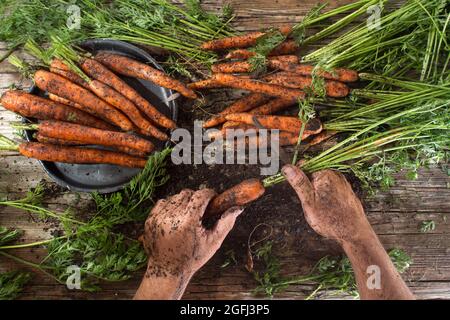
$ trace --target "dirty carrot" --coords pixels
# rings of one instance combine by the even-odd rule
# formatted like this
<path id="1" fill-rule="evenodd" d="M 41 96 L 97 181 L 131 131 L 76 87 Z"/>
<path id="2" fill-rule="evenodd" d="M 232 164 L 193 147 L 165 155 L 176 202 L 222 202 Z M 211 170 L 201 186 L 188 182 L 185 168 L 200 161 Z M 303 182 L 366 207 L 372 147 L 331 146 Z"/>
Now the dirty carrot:
<path id="1" fill-rule="evenodd" d="M 234 61 L 232 62 L 227 62 L 214 64 L 211 68 L 212 72 L 217 73 L 244 73 L 251 72 L 253 67 L 251 63 L 247 61 Z M 283 63 L 296 64 L 299 62 L 299 58 L 294 55 L 286 55 L 282 56 L 277 56 L 271 57 L 267 59 L 267 63 L 268 67 L 273 68 L 277 68 L 278 63 Z"/>
<path id="2" fill-rule="evenodd" d="M 297 100 L 293 100 L 278 98 L 274 98 L 268 102 L 248 111 L 249 114 L 256 115 L 270 115 L 283 110 L 295 104 Z M 239 122 L 230 121 L 226 121 L 228 122 L 225 122 L 222 128 L 224 129 L 228 127 L 233 127 L 239 124 Z"/>
<path id="3" fill-rule="evenodd" d="M 163 72 L 148 65 L 129 58 L 124 56 L 104 52 L 96 54 L 95 59 L 110 69 L 118 73 L 123 75 L 146 80 L 150 81 L 162 87 L 168 88 L 177 91 L 184 96 L 188 98 L 194 99 L 198 98 L 194 91 L 185 86 L 182 82 L 172 78 Z"/>
<path id="4" fill-rule="evenodd" d="M 246 146 L 250 149 L 254 148 L 258 148 L 270 146 L 272 142 L 272 138 L 270 134 L 263 139 L 260 135 L 252 134 L 247 135 L 243 135 L 238 137 L 234 144 L 235 148 L 239 142 L 244 142 Z M 280 131 L 278 134 L 278 143 L 279 147 L 297 145 L 298 135 L 290 132 Z M 234 130 L 238 129 L 247 130 L 253 127 L 246 127 L 241 124 L 237 127 L 233 128 Z M 304 133 L 303 136 L 305 139 L 310 136 L 308 133 Z M 232 128 L 227 128 L 223 136 L 226 136 L 228 130 Z M 219 137 L 219 135 L 216 136 Z"/>
<path id="5" fill-rule="evenodd" d="M 53 59 L 50 64 L 49 69 L 51 72 L 59 75 L 71 81 L 72 82 L 89 90 L 89 86 L 87 82 L 77 74 L 70 69 L 64 62 L 58 59 Z"/>
<path id="6" fill-rule="evenodd" d="M 321 132 L 320 133 L 312 138 L 306 145 L 304 151 L 305 151 L 310 148 L 310 147 L 321 143 L 329 139 L 338 133 L 337 131 L 330 130 L 326 130 Z"/>
<path id="7" fill-rule="evenodd" d="M 266 94 L 270 96 L 275 96 L 287 99 L 302 99 L 305 97 L 305 93 L 302 91 L 297 89 L 287 88 L 277 85 L 270 84 L 245 78 L 240 78 L 229 74 L 219 73 L 220 74 L 215 74 L 211 77 L 221 84 L 225 86 L 240 89 Z"/>
<path id="8" fill-rule="evenodd" d="M 266 34 L 265 32 L 251 32 L 246 34 L 242 35 L 223 38 L 215 40 L 208 41 L 203 43 L 200 47 L 205 50 L 218 51 L 223 51 L 229 49 L 246 48 L 255 45 L 257 41 L 257 39 Z M 286 26 L 279 29 L 281 33 L 286 35 L 292 32 L 292 27 Z"/>
<path id="9" fill-rule="evenodd" d="M 35 142 L 27 142 L 19 144 L 18 151 L 23 155 L 29 158 L 33 158 L 44 161 L 83 164 L 110 164 L 134 168 L 141 168 L 145 167 L 146 159 L 140 158 L 117 152 L 88 148 L 54 145 Z"/>
<path id="10" fill-rule="evenodd" d="M 280 72 L 265 77 L 264 80 L 268 81 L 269 83 L 281 85 L 291 88 L 305 89 L 309 88 L 314 91 L 312 77 L 302 76 L 294 73 Z M 325 80 L 324 87 L 327 96 L 334 97 L 347 97 L 350 91 L 349 87 L 345 84 L 341 82 L 332 80 Z"/>
<path id="11" fill-rule="evenodd" d="M 38 132 L 33 135 L 33 136 L 37 141 L 42 143 L 59 145 L 68 146 L 80 146 L 85 145 L 87 144 L 79 141 L 72 141 L 56 138 L 54 138 L 48 137 L 39 132 Z M 133 156 L 140 157 L 146 157 L 147 155 L 146 153 L 127 147 L 119 147 L 117 146 L 112 148 L 116 150 Z"/>
<path id="12" fill-rule="evenodd" d="M 270 115 L 280 111 L 284 110 L 289 107 L 296 103 L 296 100 L 288 99 L 277 98 L 273 99 L 267 103 L 253 109 L 249 111 L 250 114 L 257 115 Z"/>
<path id="13" fill-rule="evenodd" d="M 231 114 L 225 116 L 227 120 L 239 122 L 254 125 L 258 127 L 261 126 L 267 129 L 278 129 L 282 131 L 285 131 L 298 134 L 300 131 L 302 123 L 298 118 L 294 117 L 284 116 L 262 115 L 254 115 L 247 113 L 239 113 L 237 114 Z M 316 118 L 315 118 L 307 122 L 305 132 L 307 131 L 311 134 L 315 134 L 319 133 L 322 129 L 322 125 L 320 121 Z"/>
<path id="14" fill-rule="evenodd" d="M 256 200 L 261 197 L 265 193 L 265 189 L 261 182 L 257 179 L 249 179 L 243 181 L 213 198 L 209 204 L 204 214 L 203 218 L 207 218 L 220 215 L 229 209 L 233 207 L 246 205 Z"/>
<path id="15" fill-rule="evenodd" d="M 113 131 L 102 130 L 65 122 L 57 121 L 42 121 L 40 124 L 24 125 L 21 127 L 30 127 L 28 128 L 39 130 L 39 132 L 48 137 L 72 141 L 78 141 L 87 144 L 102 145 L 116 147 L 127 147 L 141 151 L 149 154 L 154 148 L 153 144 L 149 141 L 131 134 Z M 20 125 L 15 126 L 20 128 Z"/>
<path id="16" fill-rule="evenodd" d="M 287 40 L 272 50 L 269 54 L 269 56 L 287 55 L 295 53 L 299 48 L 299 47 L 294 40 Z M 237 49 L 228 53 L 225 57 L 227 59 L 248 59 L 256 55 L 256 53 L 252 51 L 245 49 Z"/>
<path id="17" fill-rule="evenodd" d="M 17 113 L 25 117 L 35 118 L 41 120 L 57 120 L 71 122 L 95 128 L 112 130 L 114 127 L 107 123 L 84 112 L 70 106 L 54 102 L 47 99 L 24 92 L 15 90 L 9 90 L 4 93 L 1 98 L 1 102 L 4 107 L 9 110 Z"/>
<path id="18" fill-rule="evenodd" d="M 56 64 L 60 69 L 59 70 L 67 69 L 70 71 L 64 71 L 70 74 L 69 80 L 74 79 L 77 84 L 81 84 L 94 93 L 100 98 L 112 106 L 123 112 L 140 130 L 143 134 L 153 136 L 160 140 L 164 141 L 168 139 L 168 136 L 160 131 L 155 127 L 146 119 L 142 115 L 135 105 L 127 98 L 113 88 L 101 81 L 97 80 L 91 80 L 88 82 L 84 81 L 81 77 L 69 70 L 68 66 L 64 63 L 56 59 L 51 62 Z M 107 81 L 107 78 L 112 79 L 112 75 L 121 80 L 110 71 L 105 68 L 97 61 L 90 59 L 84 59 L 82 65 L 84 70 L 88 75 L 92 74 L 99 78 L 100 70 L 99 64 L 101 66 L 109 72 L 108 74 L 103 73 L 102 79 L 110 83 L 113 81 Z M 97 71 L 93 70 L 95 66 Z"/>
<path id="19" fill-rule="evenodd" d="M 216 139 L 221 137 L 225 137 L 227 133 L 227 130 L 231 129 L 236 130 L 240 129 L 244 131 L 248 130 L 249 129 L 253 129 L 257 131 L 257 129 L 255 126 L 241 123 L 237 122 L 233 122 L 233 126 L 222 127 L 221 130 L 213 130 L 207 131 L 208 137 L 212 139 Z M 236 132 L 230 131 L 233 135 Z M 230 121 L 226 123 L 231 123 L 231 121 Z"/>
<path id="20" fill-rule="evenodd" d="M 195 82 L 194 82 L 187 84 L 188 88 L 189 88 L 193 90 L 210 89 L 211 88 L 219 88 L 223 86 L 221 85 L 212 79 L 204 79 L 206 80 L 202 80 Z"/>
<path id="21" fill-rule="evenodd" d="M 133 125 L 127 117 L 119 111 L 102 100 L 89 91 L 59 75 L 42 70 L 40 70 L 35 73 L 34 78 L 35 83 L 41 90 L 49 92 L 79 104 L 79 105 L 83 107 L 83 111 L 87 112 L 117 126 L 126 131 L 133 130 Z"/>
<path id="22" fill-rule="evenodd" d="M 252 93 L 238 100 L 223 110 L 217 115 L 204 122 L 203 127 L 207 128 L 215 126 L 226 121 L 225 115 L 233 113 L 244 112 L 257 106 L 265 102 L 269 99 L 266 95 L 257 93 Z"/>
<path id="23" fill-rule="evenodd" d="M 48 98 L 53 101 L 58 103 L 62 104 L 76 108 L 80 110 L 82 110 L 84 107 L 79 104 L 64 98 L 63 98 L 51 93 L 48 93 Z M 114 126 L 110 125 L 111 129 L 114 129 Z"/>
<path id="24" fill-rule="evenodd" d="M 159 130 L 148 121 L 142 115 L 135 105 L 129 100 L 121 94 L 109 86 L 97 80 L 93 80 L 88 83 L 91 91 L 111 105 L 122 111 L 140 130 L 138 130 L 148 136 L 152 136 L 160 140 L 164 141 L 168 139 L 167 135 Z"/>
<path id="25" fill-rule="evenodd" d="M 334 80 L 344 82 L 356 82 L 359 78 L 357 71 L 347 69 L 339 68 L 334 69 L 331 71 L 325 71 L 319 68 L 316 73 L 317 75 L 329 80 Z M 298 64 L 292 64 L 279 61 L 272 61 L 272 67 L 289 72 L 295 73 L 306 76 L 311 76 L 314 72 L 315 66 L 310 65 Z"/>
<path id="26" fill-rule="evenodd" d="M 59 145 L 72 146 L 79 146 L 84 145 L 86 144 L 78 141 L 72 141 L 55 138 L 48 137 L 39 132 L 37 132 L 33 134 L 33 138 L 42 143 Z"/>
<path id="27" fill-rule="evenodd" d="M 176 128 L 176 123 L 160 112 L 149 102 L 145 99 L 133 88 L 102 64 L 94 59 L 85 58 L 81 60 L 80 65 L 83 71 L 89 76 L 111 87 L 135 104 L 140 110 L 156 124 L 163 127 L 172 129 Z"/>

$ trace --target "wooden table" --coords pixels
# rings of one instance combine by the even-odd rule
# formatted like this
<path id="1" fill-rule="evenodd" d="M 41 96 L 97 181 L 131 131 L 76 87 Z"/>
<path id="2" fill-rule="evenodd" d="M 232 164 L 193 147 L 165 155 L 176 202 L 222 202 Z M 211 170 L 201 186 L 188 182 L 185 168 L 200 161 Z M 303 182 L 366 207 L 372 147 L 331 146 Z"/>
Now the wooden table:
<path id="1" fill-rule="evenodd" d="M 413 264 L 404 277 L 416 295 L 421 299 L 440 298 L 450 298 L 450 227 L 449 220 L 450 178 L 439 166 L 421 170 L 418 180 L 410 181 L 399 175 L 394 187 L 371 198 L 364 199 L 367 214 L 376 232 L 386 248 L 402 248 L 413 258 Z M 250 299 L 255 297 L 252 292 L 256 285 L 251 274 L 245 270 L 247 236 L 257 224 L 262 223 L 272 226 L 277 256 L 281 262 L 283 275 L 288 276 L 306 274 L 318 259 L 328 254 L 340 254 L 339 248 L 335 244 L 316 235 L 307 225 L 299 211 L 299 203 L 292 191 L 284 184 L 271 189 L 263 200 L 247 209 L 219 251 L 207 265 L 199 271 L 186 290 L 185 299 Z M 237 15 L 234 25 L 238 30 L 253 30 L 298 21 L 318 1 L 314 0 L 297 1 L 293 0 L 270 1 L 266 0 L 243 1 L 230 1 Z M 41 273 L 36 272 L 31 283 L 26 288 L 21 298 L 30 299 L 42 298 L 57 299 L 85 298 L 94 299 L 129 299 L 137 288 L 142 272 L 137 273 L 134 278 L 124 282 L 104 284 L 101 292 L 89 294 L 77 291 L 70 291 Z M 48 178 L 36 161 L 12 154 L 2 154 L 0 168 L 0 195 L 11 199 L 23 196 L 27 189 Z M 216 166 L 212 168 L 206 166 L 202 168 L 171 168 L 173 178 L 162 194 L 169 194 L 179 191 L 180 177 L 186 182 L 186 187 L 197 188 L 202 184 L 219 190 L 248 174 L 236 168 L 231 169 Z M 11 208 L 0 208 L 0 225 L 17 227 L 26 230 L 22 242 L 28 242 L 51 237 L 52 225 Z M 69 206 L 83 207 L 89 204 L 89 196 L 55 190 L 55 196 L 47 201 L 49 208 L 62 210 Z M 0 64 L 0 93 L 4 91 L 13 83 L 26 87 L 30 85 L 29 81 L 21 80 L 17 72 L 6 61 Z M 300 285 L 291 287 L 275 297 L 291 299 L 303 299 L 314 286 L 308 285 Z M 0 108 L 0 133 L 12 137 L 13 132 L 7 123 L 18 119 L 15 115 Z M 234 93 L 227 92 L 214 93 L 207 99 L 209 104 L 224 105 Z M 16 250 L 14 254 L 37 262 L 44 252 L 41 248 L 33 250 Z M 0 271 L 16 269 L 22 266 L 0 256 Z M 233 249 L 238 263 L 225 268 L 220 267 L 226 259 L 226 251 Z M 426 233 L 419 232 L 421 223 L 428 220 L 436 221 L 436 230 Z M 221 0 L 202 1 L 209 10 L 217 10 L 223 5 Z M 180 117 L 187 122 L 198 115 L 183 107 Z M 347 0 L 331 1 L 331 7 L 351 2 Z M 4 44 L 0 44 L 0 55 L 6 52 Z"/>

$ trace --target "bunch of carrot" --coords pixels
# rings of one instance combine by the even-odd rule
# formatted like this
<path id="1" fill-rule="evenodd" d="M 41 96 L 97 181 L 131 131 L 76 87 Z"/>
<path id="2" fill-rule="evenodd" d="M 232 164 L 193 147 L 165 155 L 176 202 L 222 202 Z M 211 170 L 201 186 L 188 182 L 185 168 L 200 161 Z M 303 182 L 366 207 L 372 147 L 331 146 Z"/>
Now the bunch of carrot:
<path id="1" fill-rule="evenodd" d="M 189 84 L 188 87 L 195 90 L 214 88 L 227 87 L 245 90 L 251 92 L 227 107 L 219 113 L 204 122 L 204 129 L 222 125 L 220 135 L 225 135 L 228 128 L 253 129 L 263 128 L 280 130 L 280 146 L 297 144 L 302 124 L 298 117 L 274 115 L 279 112 L 283 111 L 296 104 L 310 94 L 317 95 L 320 89 L 326 96 L 333 98 L 343 98 L 349 95 L 350 90 L 348 83 L 358 81 L 358 75 L 356 71 L 344 69 L 324 70 L 314 66 L 302 64 L 296 54 L 300 48 L 295 41 L 289 38 L 293 27 L 279 27 L 279 32 L 286 36 L 286 40 L 273 49 L 267 56 L 267 67 L 269 71 L 261 75 L 255 75 L 252 71 L 253 67 L 249 59 L 257 54 L 251 47 L 256 45 L 258 40 L 267 33 L 261 32 L 254 32 L 243 35 L 230 37 L 209 41 L 202 44 L 202 49 L 225 53 L 224 58 L 231 61 L 214 64 L 211 69 L 212 73 L 210 78 Z M 305 139 L 322 131 L 322 127 L 319 120 L 315 119 L 314 123 L 305 125 L 301 140 Z M 315 83 L 323 84 L 321 88 L 315 88 Z M 320 136 L 327 137 L 329 133 L 324 132 Z M 317 143 L 320 139 L 313 139 Z M 212 135 L 217 138 L 217 133 Z"/>
<path id="2" fill-rule="evenodd" d="M 169 140 L 165 130 L 176 128 L 176 124 L 162 113 L 116 74 L 147 80 L 160 86 L 174 90 L 189 98 L 196 98 L 196 94 L 179 81 L 170 77 L 161 71 L 127 57 L 106 52 L 100 52 L 92 58 L 84 57 L 80 58 L 77 66 L 83 73 L 77 73 L 61 60 L 53 59 L 49 65 L 49 70 L 39 70 L 34 73 L 34 82 L 39 89 L 48 93 L 48 99 L 17 90 L 9 90 L 2 95 L 1 103 L 4 107 L 25 117 L 40 120 L 39 124 L 17 125 L 18 128 L 37 130 L 35 136 L 36 142 L 27 142 L 17 145 L 2 136 L 2 142 L 7 144 L 1 149 L 17 150 L 25 156 L 48 161 L 71 163 L 104 163 L 130 167 L 145 167 L 146 158 L 154 149 L 154 144 L 146 137 L 152 137 L 162 141 Z M 91 145 L 108 147 L 113 150 L 97 149 Z"/>

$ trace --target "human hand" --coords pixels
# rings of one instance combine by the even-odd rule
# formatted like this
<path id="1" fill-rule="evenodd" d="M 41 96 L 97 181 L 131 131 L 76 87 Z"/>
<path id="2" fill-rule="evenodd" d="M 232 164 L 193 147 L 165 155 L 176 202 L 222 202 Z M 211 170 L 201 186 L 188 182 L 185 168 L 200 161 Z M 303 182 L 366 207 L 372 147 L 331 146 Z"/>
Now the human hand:
<path id="1" fill-rule="evenodd" d="M 350 185 L 342 174 L 329 170 L 320 171 L 312 174 L 312 180 L 310 181 L 303 171 L 292 165 L 287 165 L 282 168 L 283 174 L 296 192 L 301 202 L 306 220 L 315 231 L 325 237 L 334 239 L 341 243 L 344 242 L 350 242 L 363 236 L 367 233 L 371 233 L 371 227 L 366 217 L 360 201 L 354 193 Z"/>
<path id="2" fill-rule="evenodd" d="M 186 189 L 168 199 L 158 201 L 152 210 L 145 224 L 145 230 L 143 238 L 144 247 L 149 255 L 147 276 L 182 276 L 186 279 L 190 277 L 211 258 L 220 247 L 226 236 L 233 227 L 237 216 L 244 210 L 240 208 L 232 208 L 224 213 L 211 230 L 207 230 L 203 227 L 201 219 L 210 201 L 216 194 L 212 189 L 206 189 L 194 191 Z"/>

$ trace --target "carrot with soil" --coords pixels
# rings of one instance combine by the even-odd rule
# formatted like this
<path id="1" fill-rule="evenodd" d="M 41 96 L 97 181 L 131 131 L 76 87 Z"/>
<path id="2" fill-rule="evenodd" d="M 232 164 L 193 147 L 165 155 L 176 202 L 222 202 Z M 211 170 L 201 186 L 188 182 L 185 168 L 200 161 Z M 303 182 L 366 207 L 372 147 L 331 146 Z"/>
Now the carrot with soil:
<path id="1" fill-rule="evenodd" d="M 168 139 L 168 136 L 164 133 L 160 131 L 144 118 L 133 102 L 126 98 L 118 91 L 101 81 L 95 80 L 86 81 L 70 70 L 66 64 L 56 59 L 52 60 L 52 64 L 56 64 L 60 69 L 59 70 L 67 69 L 69 71 L 63 71 L 69 76 L 68 79 L 70 80 L 74 79 L 76 83 L 93 92 L 100 98 L 112 106 L 123 112 L 140 130 L 139 131 L 145 135 L 153 136 L 160 140 L 164 141 Z M 98 69 L 101 64 L 91 59 L 84 59 L 82 65 L 83 70 L 89 75 L 94 75 L 98 78 L 101 78 L 109 83 L 114 82 L 107 80 L 108 76 L 110 78 L 114 76 L 122 81 L 110 71 L 102 73 Z"/>
<path id="2" fill-rule="evenodd" d="M 110 164 L 133 168 L 144 168 L 146 163 L 146 159 L 135 157 L 125 154 L 111 151 L 87 148 L 53 145 L 36 142 L 27 142 L 19 144 L 18 150 L 21 154 L 29 158 L 33 158 L 44 161 L 59 162 L 77 164 Z"/>
<path id="3" fill-rule="evenodd" d="M 108 130 L 114 130 L 113 126 L 87 113 L 67 105 L 65 105 L 37 96 L 25 92 L 14 90 L 9 90 L 4 93 L 1 98 L 1 102 L 4 107 L 9 110 L 19 114 L 25 117 L 35 118 L 41 120 L 57 120 L 75 123 L 90 127 Z"/>
<path id="4" fill-rule="evenodd" d="M 282 86 L 270 84 L 245 78 L 240 78 L 229 74 L 219 73 L 212 76 L 213 79 L 224 86 L 256 92 L 287 99 L 302 99 L 305 97 L 305 93 L 302 91 L 297 89 L 287 88 Z"/>
<path id="5" fill-rule="evenodd" d="M 270 115 L 275 113 L 286 109 L 296 103 L 296 100 L 292 100 L 279 98 L 275 98 L 270 101 L 266 103 L 248 111 L 249 114 L 256 115 Z M 239 122 L 232 121 L 228 121 L 223 124 L 223 129 L 236 126 Z"/>
<path id="6" fill-rule="evenodd" d="M 211 71 L 215 73 L 247 73 L 253 71 L 253 67 L 251 63 L 247 61 L 235 61 L 231 62 L 218 63 L 211 66 Z M 281 56 L 277 56 L 271 57 L 267 59 L 267 66 L 273 69 L 277 67 L 280 63 L 297 64 L 299 62 L 299 58 L 294 55 L 285 55 Z"/>
<path id="7" fill-rule="evenodd" d="M 133 125 L 127 117 L 119 111 L 102 100 L 89 91 L 59 75 L 43 70 L 39 70 L 35 73 L 34 78 L 35 83 L 42 91 L 47 91 L 56 95 L 74 102 L 83 107 L 83 111 L 87 112 L 119 127 L 125 131 L 133 130 Z"/>
<path id="8" fill-rule="evenodd" d="M 85 144 L 101 145 L 115 147 L 125 147 L 148 153 L 154 150 L 154 145 L 149 141 L 131 134 L 121 132 L 102 130 L 60 121 L 43 121 L 39 124 L 19 125 L 14 125 L 14 127 L 30 130 L 38 130 L 43 135 L 52 138 L 81 142 Z"/>
<path id="9" fill-rule="evenodd" d="M 204 50 L 218 51 L 222 51 L 230 49 L 244 48 L 249 47 L 255 45 L 258 39 L 266 34 L 266 32 L 251 32 L 243 35 L 227 37 L 215 40 L 208 41 L 203 43 L 200 47 Z M 292 32 L 292 27 L 288 26 L 283 26 L 279 30 L 282 34 L 287 35 Z"/>
<path id="10" fill-rule="evenodd" d="M 163 72 L 148 65 L 129 58 L 124 56 L 104 52 L 96 54 L 95 59 L 110 69 L 120 74 L 131 77 L 147 80 L 152 82 L 160 86 L 177 91 L 184 96 L 188 98 L 194 99 L 198 98 L 194 91 L 185 86 L 182 82 L 172 78 Z"/>
<path id="11" fill-rule="evenodd" d="M 265 189 L 261 182 L 257 179 L 248 179 L 236 185 L 213 198 L 209 204 L 204 214 L 203 218 L 207 218 L 215 216 L 218 216 L 233 207 L 246 205 L 256 200 L 261 197 L 265 193 Z"/>
<path id="12" fill-rule="evenodd" d="M 90 89 L 88 83 L 82 78 L 77 74 L 70 69 L 64 62 L 58 59 L 52 59 L 52 60 L 49 67 L 50 72 L 57 74 L 84 88 L 89 90 Z"/>
<path id="13" fill-rule="evenodd" d="M 225 115 L 240 112 L 244 112 L 257 106 L 267 101 L 269 98 L 265 95 L 257 93 L 252 93 L 238 100 L 226 108 L 217 115 L 204 122 L 203 127 L 207 128 L 215 126 L 226 121 Z"/>
<path id="14" fill-rule="evenodd" d="M 158 125 L 167 128 L 172 129 L 176 128 L 176 123 L 160 112 L 135 90 L 119 77 L 102 64 L 94 59 L 85 58 L 80 61 L 80 66 L 85 73 L 92 78 L 98 80 L 114 89 L 135 104 L 141 111 Z"/>
<path id="15" fill-rule="evenodd" d="M 112 88 L 105 84 L 97 80 L 93 80 L 89 82 L 89 86 L 94 93 L 99 97 L 102 97 L 102 99 L 114 107 L 120 110 L 138 127 L 140 132 L 148 136 L 152 136 L 160 140 L 164 141 L 168 139 L 167 135 L 159 130 L 154 126 L 150 122 L 144 118 L 140 112 L 133 103 L 121 94 Z"/>
<path id="16" fill-rule="evenodd" d="M 268 55 L 269 56 L 289 55 L 295 53 L 300 48 L 294 40 L 287 40 L 279 45 L 271 51 Z M 256 52 L 245 49 L 237 49 L 228 53 L 225 57 L 227 59 L 248 59 L 255 56 Z"/>
<path id="17" fill-rule="evenodd" d="M 282 116 L 260 115 L 254 115 L 247 113 L 240 113 L 234 114 L 226 115 L 226 119 L 230 121 L 234 121 L 257 126 L 257 127 L 261 126 L 267 129 L 276 129 L 293 133 L 299 133 L 302 125 L 302 123 L 298 118 L 294 117 Z M 321 132 L 322 128 L 321 122 L 315 117 L 306 124 L 305 133 L 308 133 L 308 135 L 312 135 Z"/>
<path id="18" fill-rule="evenodd" d="M 269 83 L 281 85 L 291 88 L 306 89 L 310 89 L 314 91 L 313 80 L 311 77 L 303 76 L 294 73 L 280 72 L 265 77 L 264 80 L 268 81 Z M 332 97 L 347 97 L 350 91 L 349 87 L 345 84 L 341 82 L 332 80 L 325 80 L 324 87 L 326 95 Z"/>
<path id="19" fill-rule="evenodd" d="M 315 73 L 319 76 L 324 78 L 328 80 L 334 80 L 344 82 L 356 82 L 359 78 L 358 73 L 353 70 L 341 68 L 337 68 L 330 71 L 325 71 L 319 68 L 316 73 L 315 69 L 316 67 L 311 65 L 297 64 L 292 64 L 274 60 L 272 62 L 272 66 L 278 69 L 297 74 L 307 76 L 311 76 Z"/>
<path id="20" fill-rule="evenodd" d="M 54 138 L 48 137 L 39 132 L 38 132 L 33 135 L 33 136 L 37 141 L 42 143 L 58 145 L 67 146 L 84 146 L 87 144 L 82 142 L 76 141 L 72 141 L 56 138 Z M 119 147 L 117 146 L 112 148 L 120 152 L 128 154 L 134 156 L 144 158 L 148 156 L 146 153 L 127 147 Z"/>
<path id="21" fill-rule="evenodd" d="M 194 82 L 187 84 L 188 88 L 189 88 L 193 90 L 210 89 L 211 88 L 219 88 L 223 86 L 221 85 L 212 79 L 204 79 L 206 80 L 202 80 L 195 82 Z"/>
<path id="22" fill-rule="evenodd" d="M 51 93 L 48 93 L 48 98 L 52 101 L 69 106 L 75 108 L 79 110 L 82 110 L 84 107 L 79 104 L 64 98 L 63 98 Z M 111 129 L 109 129 L 105 128 L 105 129 L 110 130 L 114 130 L 116 127 L 113 126 L 108 124 L 109 125 Z"/>

